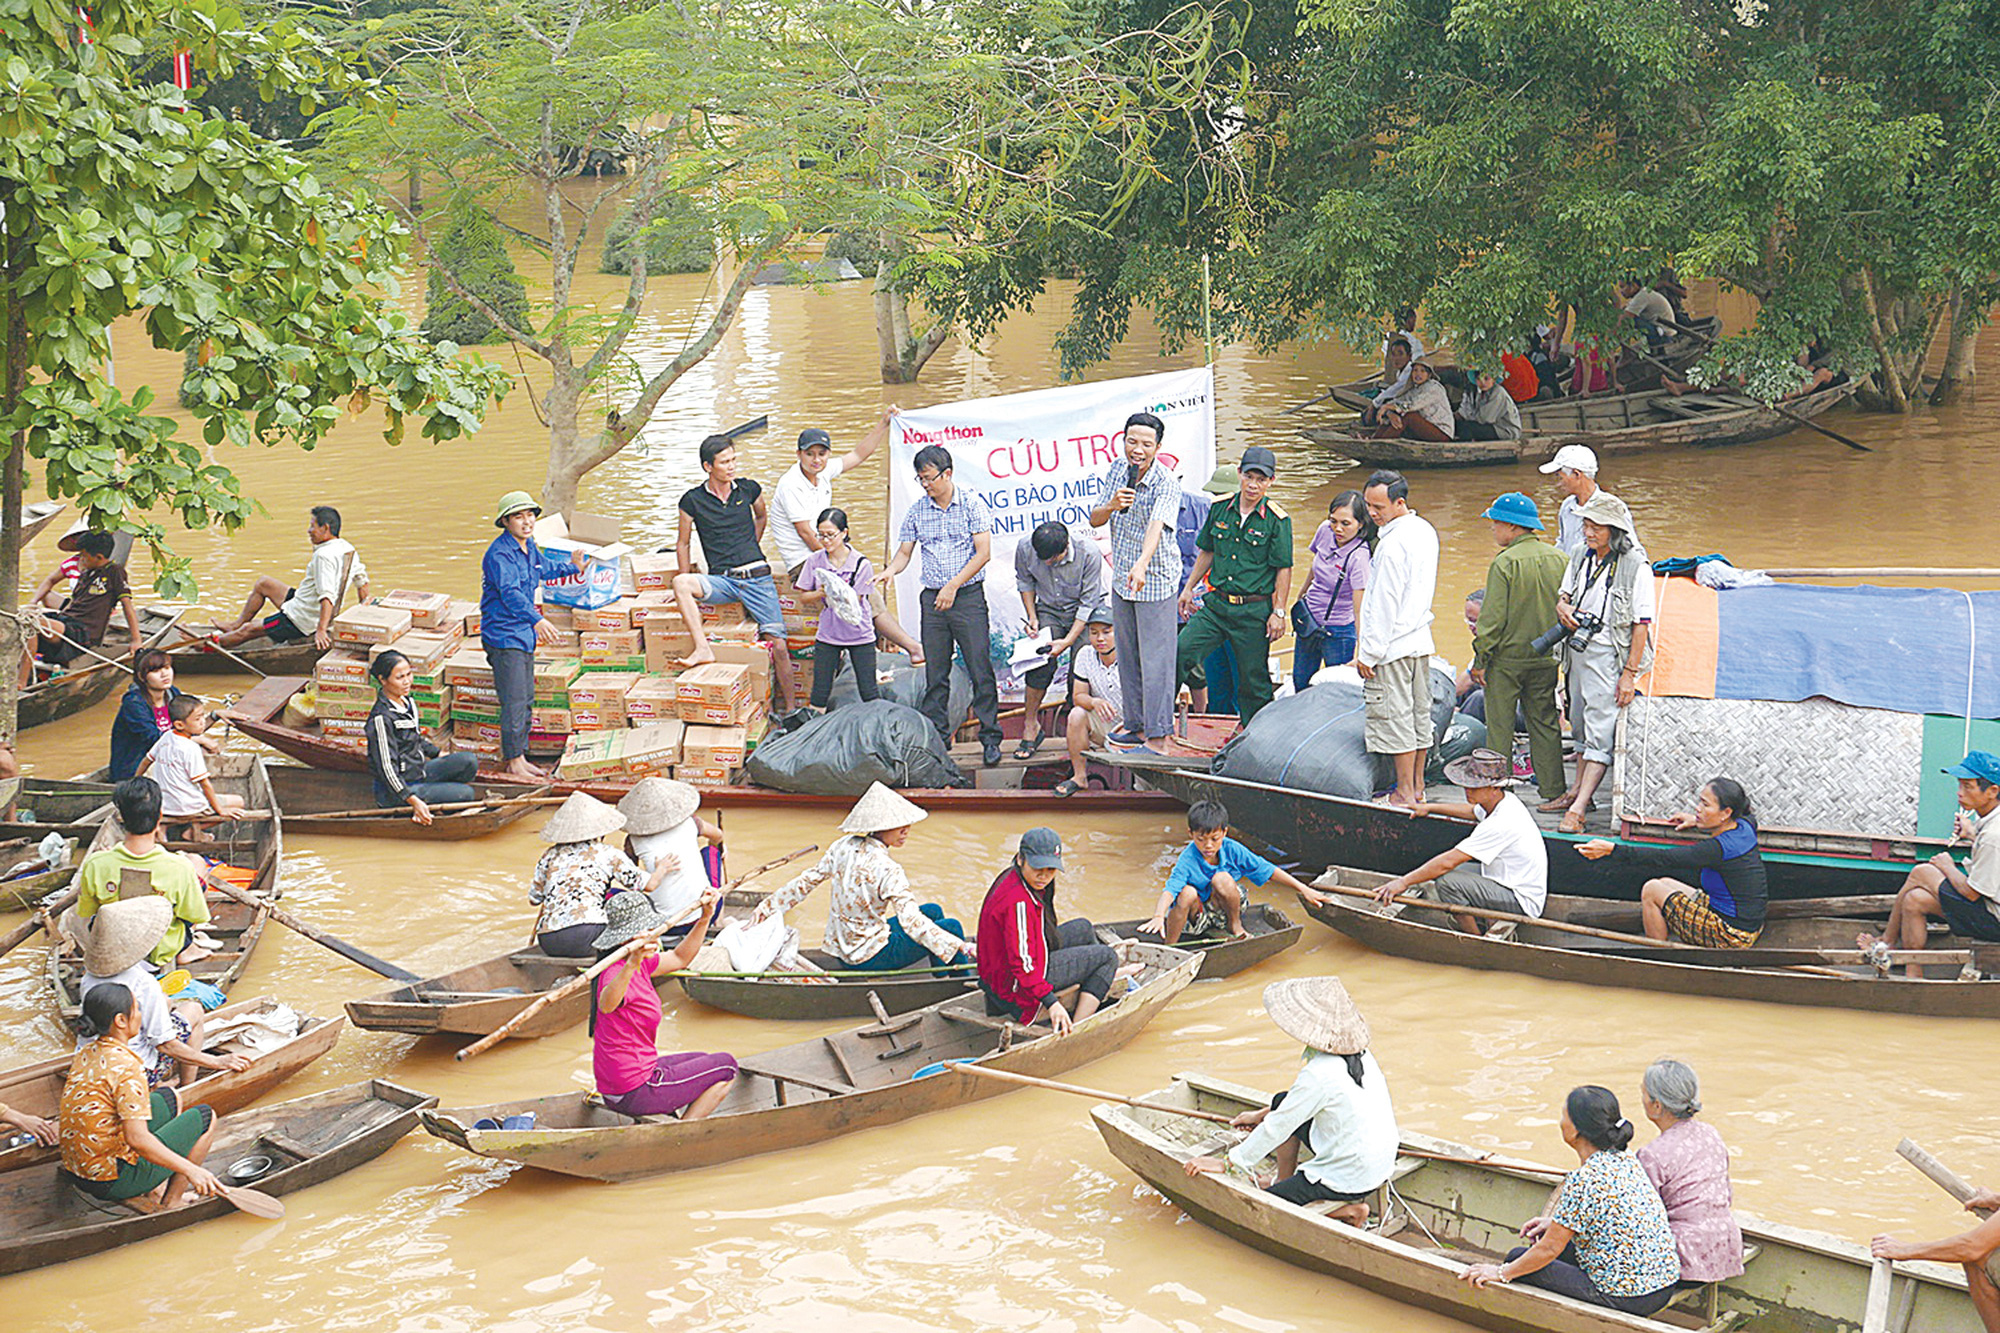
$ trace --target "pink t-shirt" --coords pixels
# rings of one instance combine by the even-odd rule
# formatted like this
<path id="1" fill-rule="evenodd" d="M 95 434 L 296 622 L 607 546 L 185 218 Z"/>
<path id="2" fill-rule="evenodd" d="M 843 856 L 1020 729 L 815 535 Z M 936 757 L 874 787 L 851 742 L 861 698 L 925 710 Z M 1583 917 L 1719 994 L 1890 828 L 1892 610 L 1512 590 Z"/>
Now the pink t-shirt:
<path id="1" fill-rule="evenodd" d="M 643 975 L 636 975 L 628 982 L 623 1000 L 615 1011 L 597 1014 L 593 1048 L 593 1073 L 598 1093 L 606 1097 L 622 1095 L 642 1085 L 652 1073 L 658 1060 L 655 1040 L 662 1017 L 661 1001 L 651 980 L 662 960 L 656 955 L 643 965 Z M 629 960 L 609 969 L 595 980 L 593 998 L 616 977 L 642 970 Z"/>

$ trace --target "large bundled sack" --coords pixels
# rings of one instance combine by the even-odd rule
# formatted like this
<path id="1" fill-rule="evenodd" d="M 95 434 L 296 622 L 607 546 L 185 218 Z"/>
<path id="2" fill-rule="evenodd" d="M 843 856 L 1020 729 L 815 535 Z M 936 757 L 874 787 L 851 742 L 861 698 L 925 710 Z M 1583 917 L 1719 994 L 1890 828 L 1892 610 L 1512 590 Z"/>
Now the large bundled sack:
<path id="1" fill-rule="evenodd" d="M 933 726 L 912 708 L 884 699 L 836 708 L 791 732 L 775 733 L 761 742 L 748 761 L 745 772 L 751 782 L 779 790 L 821 795 L 858 796 L 877 780 L 893 788 L 960 786 L 966 782 Z"/>
<path id="2" fill-rule="evenodd" d="M 1356 679 L 1320 683 L 1267 705 L 1212 761 L 1210 770 L 1220 776 L 1365 801 L 1394 782 L 1390 758 L 1372 755 L 1366 749 L 1364 689 Z M 1454 714 L 1455 691 L 1450 675 L 1434 666 L 1430 673 L 1434 737 L 1445 735 Z"/>

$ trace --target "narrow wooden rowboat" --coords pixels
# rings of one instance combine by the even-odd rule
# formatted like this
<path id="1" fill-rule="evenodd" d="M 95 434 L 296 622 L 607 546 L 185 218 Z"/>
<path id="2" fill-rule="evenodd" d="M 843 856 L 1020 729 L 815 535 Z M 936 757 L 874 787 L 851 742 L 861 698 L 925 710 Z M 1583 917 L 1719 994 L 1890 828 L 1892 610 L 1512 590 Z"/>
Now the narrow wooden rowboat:
<path id="1" fill-rule="evenodd" d="M 241 1071 L 212 1071 L 179 1091 L 182 1105 L 207 1104 L 219 1115 L 227 1115 L 255 1101 L 329 1051 L 347 1025 L 345 1018 L 302 1016 L 298 1033 L 271 1046 L 252 1039 L 256 1019 L 279 1008 L 280 1001 L 266 997 L 227 1005 L 206 1016 L 202 1050 L 211 1055 L 245 1054 L 253 1060 L 249 1068 Z M 0 1073 L 0 1104 L 54 1120 L 73 1055 L 64 1055 Z M 55 1160 L 57 1150 L 32 1143 L 0 1151 L 0 1173 Z"/>
<path id="2" fill-rule="evenodd" d="M 346 1003 L 348 1018 L 360 1029 L 426 1036 L 478 1037 L 495 1031 L 547 992 L 570 980 L 593 960 L 549 956 L 530 949 L 516 949 L 486 960 Z M 549 1005 L 509 1036 L 515 1039 L 539 1038 L 565 1030 L 585 1020 L 589 1006 L 589 990 L 582 989 Z M 755 890 L 737 890 L 724 896 L 722 907 L 739 912 L 753 911 L 763 895 Z M 672 973 L 655 977 L 656 988 L 664 992 Z"/>
<path id="3" fill-rule="evenodd" d="M 110 812 L 111 783 L 85 779 L 60 779 L 29 777 L 19 779 L 6 805 L 10 817 L 0 820 L 0 840 L 28 839 L 36 841 L 53 831 L 87 840 L 103 817 Z"/>
<path id="4" fill-rule="evenodd" d="M 1308 909 L 1317 920 L 1378 951 L 1421 961 L 1514 972 L 1551 979 L 1695 995 L 1939 1017 L 2000 1017 L 2000 946 L 1937 936 L 1932 946 L 1952 956 L 1926 965 L 1922 979 L 1878 975 L 1872 967 L 1854 961 L 1857 930 L 1881 925 L 1844 917 L 1780 917 L 1769 920 L 1755 948 L 1747 950 L 1648 948 L 1534 926 L 1517 926 L 1512 939 L 1461 934 L 1442 913 L 1399 905 L 1385 908 L 1367 899 L 1344 898 Z M 1389 876 L 1337 866 L 1315 884 L 1375 888 Z M 1599 906 L 1591 900 L 1551 895 L 1543 918 L 1561 922 Z M 1960 978 L 1968 962 L 1975 971 L 1971 979 Z"/>
<path id="5" fill-rule="evenodd" d="M 1319 446 L 1360 463 L 1407 468 L 1510 464 L 1545 461 L 1566 444 L 1584 444 L 1601 455 L 1635 453 L 1671 447 L 1740 445 L 1781 436 L 1800 428 L 1798 418 L 1812 419 L 1854 395 L 1860 384 L 1849 381 L 1773 407 L 1738 394 L 1671 394 L 1661 391 L 1537 401 L 1520 405 L 1523 435 L 1515 440 L 1434 442 L 1407 438 L 1379 439 L 1356 434 L 1351 426 L 1305 428 L 1300 432 Z"/>
<path id="6" fill-rule="evenodd" d="M 1234 826 L 1286 851 L 1287 856 L 1316 869 L 1338 864 L 1399 874 L 1458 844 L 1468 833 L 1468 824 L 1438 816 L 1414 818 L 1396 807 L 1208 773 L 1205 766 L 1122 754 L 1114 759 L 1185 805 L 1211 799 L 1227 806 Z M 1772 899 L 1893 895 L 1914 863 L 1943 848 L 1943 843 L 1886 846 L 1881 855 L 1784 849 L 1784 833 L 1760 829 L 1760 843 Z M 1568 835 L 1545 828 L 1551 892 L 1637 902 L 1642 884 L 1658 871 L 1618 856 L 1592 862 L 1575 851 L 1576 845 L 1602 834 Z M 1649 836 L 1648 841 L 1680 841 L 1685 835 Z"/>
<path id="7" fill-rule="evenodd" d="M 869 996 L 873 993 L 888 1014 L 903 1014 L 978 990 L 977 974 L 969 967 L 946 970 L 930 968 L 884 971 L 867 975 L 746 977 L 683 972 L 675 975 L 687 995 L 700 1003 L 753 1018 L 780 1020 L 864 1018 L 872 1014 Z M 850 972 L 849 965 L 819 949 L 802 950 L 805 959 L 828 972 Z"/>
<path id="8" fill-rule="evenodd" d="M 50 870 L 36 843 L 9 845 L 0 851 L 0 911 L 26 910 L 66 884 L 74 876 L 77 857 L 82 841 L 70 837 L 62 864 Z"/>
<path id="9" fill-rule="evenodd" d="M 115 612 L 104 640 L 92 650 L 105 660 L 87 655 L 78 657 L 70 669 L 30 686 L 18 696 L 18 727 L 24 730 L 63 718 L 93 706 L 130 686 L 133 680 L 129 668 L 135 649 L 121 615 Z M 174 630 L 176 615 L 147 607 L 140 616 L 141 647 L 159 647 Z"/>
<path id="10" fill-rule="evenodd" d="M 1293 946 L 1301 937 L 1304 928 L 1272 905 L 1251 903 L 1245 907 L 1242 918 L 1247 935 L 1239 940 L 1223 935 L 1195 937 L 1183 936 L 1173 947 L 1198 954 L 1202 959 L 1199 979 L 1215 979 L 1235 974 Z M 1139 933 L 1146 920 L 1134 920 L 1098 924 L 1099 939 L 1114 945 L 1124 940 L 1161 944 L 1161 936 Z"/>
<path id="11" fill-rule="evenodd" d="M 210 759 L 210 776 L 218 793 L 240 795 L 250 810 L 271 812 L 268 818 L 224 823 L 212 827 L 213 841 L 199 845 L 207 858 L 254 871 L 248 891 L 273 902 L 281 895 L 282 823 L 272 797 L 265 759 L 248 755 L 225 753 Z M 228 991 L 241 976 L 263 935 L 268 919 L 267 908 L 250 906 L 211 888 L 206 895 L 210 918 L 199 930 L 221 944 L 210 956 L 188 967 L 193 976 Z M 47 951 L 47 969 L 61 1016 L 73 1026 L 80 1012 L 81 951 L 68 939 Z M 124 834 L 114 814 L 103 822 L 90 850 L 116 845 Z"/>
<path id="12" fill-rule="evenodd" d="M 534 807 L 524 805 L 434 813 L 431 825 L 416 824 L 406 812 L 361 818 L 326 819 L 314 817 L 325 812 L 370 809 L 378 806 L 369 774 L 275 764 L 268 769 L 273 794 L 284 814 L 287 830 L 295 835 L 368 836 L 404 840 L 439 841 L 466 839 L 492 833 L 526 816 Z M 474 800 L 516 800 L 550 794 L 550 784 L 522 787 L 481 782 L 474 785 Z"/>
<path id="13" fill-rule="evenodd" d="M 236 729 L 302 764 L 318 769 L 359 773 L 365 770 L 365 752 L 333 743 L 320 732 L 316 723 L 303 728 L 289 725 L 282 719 L 286 703 L 310 682 L 303 678 L 274 676 L 255 685 L 222 714 Z M 952 788 L 905 788 L 901 794 L 929 809 L 1032 811 L 1043 810 L 1168 810 L 1179 804 L 1164 793 L 1125 786 L 1087 789 L 1067 798 L 1056 797 L 1051 786 L 972 786 Z M 702 787 L 704 806 L 712 808 L 788 807 L 845 810 L 857 797 L 782 791 L 747 783 Z M 620 799 L 638 779 L 557 780 L 551 786 L 556 795 L 580 790 L 613 803 Z M 538 781 L 505 775 L 496 765 L 481 769 L 481 780 L 528 794 Z M 1043 777 L 1052 775 L 1062 750 L 1047 750 Z M 1108 765 L 1100 765 L 1097 776 L 1123 782 L 1124 776 Z"/>
<path id="14" fill-rule="evenodd" d="M 55 500 L 46 500 L 25 504 L 21 507 L 18 545 L 23 548 L 36 536 L 48 527 L 66 508 L 66 502 Z"/>
<path id="15" fill-rule="evenodd" d="M 198 638 L 170 645 L 168 650 L 178 675 L 248 675 L 260 672 L 267 676 L 310 676 L 322 653 L 309 638 L 300 642 L 279 644 L 264 636 L 232 648 L 226 653 Z"/>
<path id="16" fill-rule="evenodd" d="M 607 1109 L 593 1094 L 572 1093 L 537 1099 L 424 1113 L 426 1131 L 477 1154 L 574 1176 L 615 1181 L 707 1166 L 812 1143 L 990 1097 L 1008 1089 L 997 1081 L 946 1071 L 918 1079 L 916 1074 L 941 1061 L 977 1059 L 998 1069 L 1049 1077 L 1094 1061 L 1126 1045 L 1193 979 L 1200 961 L 1191 954 L 1158 946 L 1132 945 L 1127 956 L 1146 965 L 1137 990 L 1081 1022 L 1059 1039 L 1044 1025 L 1027 1026 L 987 1016 L 982 995 L 961 996 L 897 1018 L 743 1058 L 739 1077 L 715 1113 L 699 1121 L 627 1116 Z M 532 1130 L 477 1129 L 476 1121 L 534 1114 Z"/>
<path id="17" fill-rule="evenodd" d="M 221 1121 L 204 1165 L 228 1180 L 231 1165 L 255 1156 L 273 1159 L 271 1172 L 244 1182 L 278 1197 L 320 1183 L 378 1157 L 417 1125 L 417 1115 L 436 1100 L 380 1078 L 265 1107 L 248 1109 Z M 14 1172 L 0 1180 L 0 1274 L 19 1272 L 94 1254 L 232 1213 L 232 1204 L 221 1198 L 202 1200 L 165 1213 L 139 1214 L 120 1204 L 95 1200 L 59 1180 L 55 1164 Z"/>
<path id="18" fill-rule="evenodd" d="M 1336 1223 L 1323 1215 L 1328 1205 L 1292 1206 L 1234 1176 L 1185 1173 L 1185 1160 L 1236 1140 L 1217 1126 L 1160 1111 L 1100 1104 L 1090 1114 L 1114 1157 L 1197 1221 L 1276 1258 L 1480 1327 L 1511 1333 L 1600 1333 L 1746 1329 L 1782 1333 L 1860 1329 L 1872 1263 L 1866 1249 L 1827 1235 L 1739 1215 L 1749 1256 L 1744 1275 L 1693 1289 L 1652 1319 L 1630 1315 L 1512 1283 L 1475 1289 L 1459 1276 L 1468 1263 L 1500 1261 L 1519 1242 L 1518 1228 L 1546 1206 L 1552 1177 L 1537 1169 L 1399 1157 L 1387 1197 L 1377 1193 L 1367 1230 Z M 1979 1333 L 1981 1326 L 1958 1271 L 1930 1263 L 1896 1264 L 1890 1327 L 1932 1333 Z M 1228 1115 L 1269 1105 L 1266 1093 L 1187 1073 L 1143 1100 Z M 1478 1150 L 1407 1132 L 1405 1148 L 1476 1159 Z"/>

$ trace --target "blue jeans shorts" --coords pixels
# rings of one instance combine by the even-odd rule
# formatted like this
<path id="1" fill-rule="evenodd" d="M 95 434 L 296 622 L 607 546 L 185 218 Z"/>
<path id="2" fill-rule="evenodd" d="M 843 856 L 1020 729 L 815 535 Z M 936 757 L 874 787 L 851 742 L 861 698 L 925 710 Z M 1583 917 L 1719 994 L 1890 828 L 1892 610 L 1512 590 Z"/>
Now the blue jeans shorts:
<path id="1" fill-rule="evenodd" d="M 768 637 L 784 638 L 786 631 L 775 583 L 768 573 L 749 578 L 733 578 L 722 574 L 711 573 L 703 575 L 703 591 L 699 599 L 704 604 L 741 603 L 747 618 L 757 624 L 760 633 Z"/>

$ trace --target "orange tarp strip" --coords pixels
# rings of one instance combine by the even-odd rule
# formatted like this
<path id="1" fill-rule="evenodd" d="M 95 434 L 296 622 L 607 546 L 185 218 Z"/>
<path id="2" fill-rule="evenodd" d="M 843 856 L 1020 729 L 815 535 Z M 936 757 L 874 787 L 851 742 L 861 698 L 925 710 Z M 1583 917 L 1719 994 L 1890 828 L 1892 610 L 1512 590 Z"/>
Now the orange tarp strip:
<path id="1" fill-rule="evenodd" d="M 1691 578 L 1656 576 L 1655 658 L 1653 668 L 1639 681 L 1639 689 L 1652 696 L 1715 697 L 1718 648 L 1717 593 Z"/>

